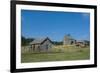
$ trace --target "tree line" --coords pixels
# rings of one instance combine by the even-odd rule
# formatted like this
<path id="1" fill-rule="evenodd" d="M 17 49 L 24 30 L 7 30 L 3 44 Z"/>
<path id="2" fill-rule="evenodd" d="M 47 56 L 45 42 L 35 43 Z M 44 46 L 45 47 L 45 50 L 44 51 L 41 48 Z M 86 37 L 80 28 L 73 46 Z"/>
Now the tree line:
<path id="1" fill-rule="evenodd" d="M 21 45 L 23 46 L 30 45 L 28 44 L 34 40 L 35 39 L 31 38 L 26 38 L 23 36 L 21 36 Z"/>
<path id="2" fill-rule="evenodd" d="M 21 36 L 21 45 L 23 46 L 30 45 L 28 44 L 34 40 L 34 38 L 27 38 L 23 36 Z M 58 42 L 59 41 L 53 41 L 51 42 L 55 45 L 62 45 L 64 43 L 62 41 Z"/>

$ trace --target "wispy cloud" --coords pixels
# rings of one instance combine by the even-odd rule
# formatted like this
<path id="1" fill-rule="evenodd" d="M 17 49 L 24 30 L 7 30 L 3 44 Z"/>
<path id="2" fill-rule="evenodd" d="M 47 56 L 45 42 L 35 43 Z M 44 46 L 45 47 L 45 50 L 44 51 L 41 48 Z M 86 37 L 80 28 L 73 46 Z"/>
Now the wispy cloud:
<path id="1" fill-rule="evenodd" d="M 82 13 L 82 17 L 85 18 L 89 18 L 90 16 L 90 14 L 88 13 Z"/>

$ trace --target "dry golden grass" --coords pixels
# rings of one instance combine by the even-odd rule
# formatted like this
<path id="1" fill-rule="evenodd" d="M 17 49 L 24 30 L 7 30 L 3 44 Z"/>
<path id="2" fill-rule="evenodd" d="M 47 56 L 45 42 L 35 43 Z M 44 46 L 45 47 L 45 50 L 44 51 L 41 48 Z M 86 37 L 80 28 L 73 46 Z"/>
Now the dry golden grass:
<path id="1" fill-rule="evenodd" d="M 83 48 L 78 47 L 74 45 L 55 45 L 57 46 L 53 46 L 52 49 L 53 52 L 75 52 L 85 49 L 87 49 L 87 47 Z M 88 48 L 89 48 L 89 47 L 88 46 Z"/>

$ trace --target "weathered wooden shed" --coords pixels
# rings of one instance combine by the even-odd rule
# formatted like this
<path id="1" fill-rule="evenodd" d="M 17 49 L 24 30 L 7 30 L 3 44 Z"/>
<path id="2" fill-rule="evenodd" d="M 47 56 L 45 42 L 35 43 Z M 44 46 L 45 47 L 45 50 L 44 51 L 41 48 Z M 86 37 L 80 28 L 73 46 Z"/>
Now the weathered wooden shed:
<path id="1" fill-rule="evenodd" d="M 52 48 L 52 44 L 53 45 L 51 40 L 47 37 L 46 38 L 38 39 L 33 40 L 30 44 L 32 52 L 33 51 L 39 51 L 40 52 L 44 51 L 48 51 Z"/>

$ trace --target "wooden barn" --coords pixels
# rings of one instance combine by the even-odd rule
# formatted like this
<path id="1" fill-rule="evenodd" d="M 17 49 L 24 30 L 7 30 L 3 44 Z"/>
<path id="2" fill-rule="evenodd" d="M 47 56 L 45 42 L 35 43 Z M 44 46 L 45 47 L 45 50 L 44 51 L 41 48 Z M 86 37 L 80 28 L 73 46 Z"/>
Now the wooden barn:
<path id="1" fill-rule="evenodd" d="M 69 35 L 65 35 L 63 41 L 63 45 L 72 45 L 76 43 L 76 40 L 74 39 Z"/>
<path id="2" fill-rule="evenodd" d="M 44 51 L 42 52 L 46 51 L 50 51 L 51 47 L 52 49 L 52 45 L 53 45 L 51 40 L 47 37 L 48 38 L 37 39 L 33 40 L 30 44 L 31 48 L 31 51 L 37 51 L 41 52 Z"/>

